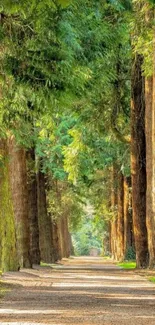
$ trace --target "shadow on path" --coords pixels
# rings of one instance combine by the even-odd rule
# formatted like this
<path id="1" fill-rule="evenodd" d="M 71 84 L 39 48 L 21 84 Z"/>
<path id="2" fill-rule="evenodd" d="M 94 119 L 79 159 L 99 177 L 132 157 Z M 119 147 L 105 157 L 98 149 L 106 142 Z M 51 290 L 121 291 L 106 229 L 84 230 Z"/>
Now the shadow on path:
<path id="1" fill-rule="evenodd" d="M 73 325 L 82 324 L 86 325 L 90 324 L 105 325 L 132 325 L 155 325 L 155 285 L 131 271 L 122 270 L 118 267 L 112 264 L 111 260 L 105 260 L 102 258 L 86 258 L 72 258 L 68 260 L 64 260 L 63 264 L 58 264 L 51 268 L 41 267 L 31 270 L 23 270 L 17 273 L 9 272 L 4 275 L 5 282 L 15 286 L 13 290 L 7 293 L 5 297 L 0 304 L 0 325 L 26 325 L 39 324 L 64 325 L 69 324 Z"/>

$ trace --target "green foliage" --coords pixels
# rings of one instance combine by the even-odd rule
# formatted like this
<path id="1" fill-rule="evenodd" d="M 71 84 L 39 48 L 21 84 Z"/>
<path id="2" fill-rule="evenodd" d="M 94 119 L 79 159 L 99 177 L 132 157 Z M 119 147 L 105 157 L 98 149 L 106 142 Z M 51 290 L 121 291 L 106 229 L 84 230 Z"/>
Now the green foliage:
<path id="1" fill-rule="evenodd" d="M 154 5 L 155 4 L 155 0 L 148 0 L 149 2 L 150 3 Z"/>
<path id="2" fill-rule="evenodd" d="M 59 2 L 61 6 L 62 5 L 64 7 L 68 6 L 71 2 L 71 0 L 57 0 L 58 2 L 58 4 Z"/>
<path id="3" fill-rule="evenodd" d="M 143 56 L 144 61 L 143 65 L 144 69 L 144 74 L 147 76 L 152 76 L 153 72 L 153 44 L 154 22 L 154 13 L 153 9 L 151 5 L 148 4 L 152 2 L 150 1 L 140 1 L 136 0 L 134 3 L 134 13 L 131 18 L 131 24 L 130 22 L 132 37 L 133 54 L 134 56 L 136 52 Z"/>
<path id="4" fill-rule="evenodd" d="M 104 223 L 104 219 L 97 219 L 97 218 L 87 214 L 81 221 L 80 227 L 78 231 L 76 229 L 76 232 L 72 232 L 73 243 L 75 252 L 75 255 L 90 255 L 90 251 L 93 247 L 94 248 L 98 249 L 98 253 L 100 253 L 101 252 L 103 236 Z"/>
<path id="5" fill-rule="evenodd" d="M 63 147 L 69 145 L 71 141 L 71 138 L 68 131 L 74 125 L 75 121 L 72 117 L 63 116 L 52 119 L 52 118 L 46 116 L 45 118 L 37 122 L 36 135 L 36 155 L 42 159 L 42 169 L 44 173 L 51 173 L 53 179 L 64 180 L 68 177 L 67 176 L 63 166 L 63 161 L 64 157 L 63 152 Z"/>
<path id="6" fill-rule="evenodd" d="M 134 247 L 128 247 L 128 248 L 125 254 L 125 260 L 131 261 L 129 260 L 135 260 L 136 258 L 136 253 Z"/>
<path id="7" fill-rule="evenodd" d="M 9 0 L 1 0 L 1 10 L 0 37 L 2 50 L 0 56 L 0 94 L 1 98 L 0 109 L 0 126 L 4 134 L 15 134 L 18 143 L 26 148 L 35 147 L 38 166 L 41 161 L 42 170 L 47 176 L 47 192 L 49 211 L 54 218 L 59 218 L 65 214 L 70 218 L 70 230 L 75 233 L 82 225 L 82 221 L 86 220 L 77 241 L 83 243 L 83 248 L 78 245 L 77 251 L 85 253 L 89 251 L 88 238 L 91 246 L 102 247 L 102 239 L 107 233 L 107 222 L 112 218 L 112 212 L 109 207 L 109 196 L 110 186 L 109 180 L 110 168 L 115 160 L 125 175 L 130 175 L 130 152 L 129 145 L 119 140 L 129 136 L 130 132 L 130 75 L 131 61 L 130 26 L 131 2 L 126 0 L 96 1 L 70 0 L 34 0 L 30 2 L 26 0 L 17 1 Z M 85 218 L 84 208 L 88 198 L 95 209 L 94 219 Z M 148 38 L 148 43 L 152 34 L 149 29 Z M 98 232 L 93 237 L 92 230 L 95 234 L 97 228 Z"/>
<path id="8" fill-rule="evenodd" d="M 127 261 L 128 262 L 118 263 L 118 267 L 119 266 L 124 269 L 135 269 L 136 267 L 136 262 L 132 261 L 133 262 L 129 262 Z"/>

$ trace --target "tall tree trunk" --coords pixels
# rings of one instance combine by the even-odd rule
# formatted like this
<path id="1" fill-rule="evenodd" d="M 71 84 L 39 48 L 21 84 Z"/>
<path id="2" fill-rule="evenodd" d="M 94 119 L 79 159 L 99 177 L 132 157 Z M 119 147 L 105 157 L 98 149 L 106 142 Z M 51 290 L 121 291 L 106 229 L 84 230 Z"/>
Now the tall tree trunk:
<path id="1" fill-rule="evenodd" d="M 153 268 L 155 265 L 155 195 L 154 191 L 155 185 L 155 168 L 154 170 L 155 162 L 155 111 L 154 113 L 155 107 L 154 108 L 155 94 L 153 99 L 155 83 L 155 76 L 154 79 L 150 77 L 151 78 L 146 78 L 145 85 L 145 98 L 146 110 L 145 117 L 146 139 L 146 162 L 147 180 L 147 184 L 146 207 L 146 216 L 148 236 L 149 259 L 149 267 Z"/>
<path id="2" fill-rule="evenodd" d="M 28 209 L 28 197 L 27 178 L 26 157 L 26 153 L 24 149 L 17 146 L 16 142 L 14 137 L 10 137 L 8 141 L 9 158 L 9 172 L 12 195 L 15 220 L 16 231 L 17 243 L 17 248 L 20 267 L 24 267 L 28 268 L 31 267 L 30 252 L 30 234 L 29 230 Z"/>
<path id="3" fill-rule="evenodd" d="M 35 169 L 35 152 L 34 147 L 27 152 L 27 160 L 28 180 L 28 204 L 29 216 L 30 236 L 30 248 L 31 260 L 33 264 L 40 264 L 40 257 L 39 240 L 39 236 L 38 215 L 37 194 L 37 181 Z"/>
<path id="4" fill-rule="evenodd" d="M 128 251 L 128 249 L 134 246 L 133 233 L 133 226 L 132 215 L 131 206 L 132 206 L 130 189 L 131 185 L 131 178 L 129 177 L 124 177 L 124 249 L 125 255 Z"/>
<path id="5" fill-rule="evenodd" d="M 155 267 L 155 194 L 154 190 L 155 186 L 155 29 L 154 31 L 154 50 L 152 54 L 154 67 L 153 68 L 153 77 L 145 77 L 145 104 L 146 108 L 145 117 L 146 144 L 146 167 L 147 183 L 146 204 L 146 216 L 148 236 L 149 261 L 149 267 L 151 268 Z M 145 15 L 146 25 L 149 29 L 151 24 L 151 29 L 154 16 L 154 12 L 150 8 L 149 2 L 147 5 L 147 10 Z"/>
<path id="6" fill-rule="evenodd" d="M 111 239 L 110 237 L 111 245 L 111 255 L 114 260 L 118 259 L 117 258 L 117 216 L 116 212 L 117 200 L 117 190 L 116 173 L 116 167 L 114 164 L 111 171 L 111 208 L 113 216 L 112 215 L 111 226 L 111 233 L 110 231 Z"/>
<path id="7" fill-rule="evenodd" d="M 103 238 L 102 253 L 102 255 L 106 255 L 105 256 L 109 254 L 111 251 L 111 223 L 107 221 L 106 223 L 105 232 Z"/>
<path id="8" fill-rule="evenodd" d="M 69 232 L 70 242 L 70 255 L 74 256 L 75 255 L 73 243 L 71 234 Z"/>
<path id="9" fill-rule="evenodd" d="M 66 216 L 64 216 L 64 223 L 65 227 L 64 230 L 65 246 L 65 256 L 67 259 L 70 255 L 70 239 L 69 232 L 68 221 L 68 217 Z"/>
<path id="10" fill-rule="evenodd" d="M 63 216 L 60 221 L 61 237 L 61 242 L 62 256 L 66 258 L 68 258 L 70 254 L 69 251 L 70 251 L 69 244 L 70 246 L 69 239 L 68 223 L 68 219 L 67 216 Z"/>
<path id="11" fill-rule="evenodd" d="M 62 258 L 66 257 L 66 253 L 65 248 L 66 250 L 65 243 L 65 238 L 64 229 L 65 225 L 64 222 L 64 218 L 62 217 L 60 217 L 58 221 L 58 227 L 59 231 L 60 241 L 61 254 Z"/>
<path id="12" fill-rule="evenodd" d="M 40 246 L 41 258 L 42 261 L 47 263 L 51 263 L 54 261 L 53 250 L 53 243 L 52 226 L 51 217 L 47 210 L 46 188 L 45 177 L 45 175 L 40 171 L 39 170 L 37 177 L 37 183 L 38 203 L 38 213 L 39 233 L 39 242 Z"/>
<path id="13" fill-rule="evenodd" d="M 15 224 L 13 206 L 9 181 L 8 160 L 8 152 L 7 147 L 6 140 L 2 139 L 0 141 L 0 154 L 1 158 L 0 165 L 0 268 L 3 272 L 10 271 L 17 271 L 19 266 L 18 258 L 17 254 L 16 245 L 16 241 Z"/>
<path id="14" fill-rule="evenodd" d="M 121 172 L 119 172 L 118 177 L 118 200 L 117 198 L 118 205 L 118 209 L 117 226 L 117 258 L 120 262 L 121 261 L 124 259 L 124 180 L 123 176 Z"/>
<path id="15" fill-rule="evenodd" d="M 148 242 L 146 224 L 146 154 L 145 131 L 145 109 L 144 86 L 144 78 L 142 75 L 142 66 L 143 60 L 140 55 L 136 55 L 132 73 L 132 92 L 131 115 L 131 163 L 132 185 L 132 195 L 133 217 L 134 232 L 136 253 L 136 260 L 138 268 L 144 268 L 148 266 Z"/>
<path id="16" fill-rule="evenodd" d="M 58 221 L 54 220 L 53 221 L 53 241 L 54 261 L 58 261 L 62 259 L 61 243 L 60 242 L 60 231 Z"/>

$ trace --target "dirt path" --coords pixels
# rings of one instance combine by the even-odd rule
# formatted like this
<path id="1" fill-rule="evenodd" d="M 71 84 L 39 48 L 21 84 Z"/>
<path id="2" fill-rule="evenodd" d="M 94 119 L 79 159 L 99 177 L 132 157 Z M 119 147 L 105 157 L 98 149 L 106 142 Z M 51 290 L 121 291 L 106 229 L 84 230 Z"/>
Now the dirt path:
<path id="1" fill-rule="evenodd" d="M 94 324 L 101 325 L 155 325 L 155 285 L 131 271 L 125 271 L 121 270 L 108 261 L 98 258 L 86 258 L 85 260 L 81 258 L 75 258 L 64 261 L 62 265 L 58 265 L 52 269 L 47 267 L 40 268 L 33 270 L 26 270 L 19 272 L 5 274 L 4 279 L 7 283 L 12 283 L 14 288 L 11 292 L 8 292 L 4 299 L 0 301 L 0 325 L 38 325 L 42 324 L 63 325 L 71 324 L 72 325 L 89 325 Z"/>

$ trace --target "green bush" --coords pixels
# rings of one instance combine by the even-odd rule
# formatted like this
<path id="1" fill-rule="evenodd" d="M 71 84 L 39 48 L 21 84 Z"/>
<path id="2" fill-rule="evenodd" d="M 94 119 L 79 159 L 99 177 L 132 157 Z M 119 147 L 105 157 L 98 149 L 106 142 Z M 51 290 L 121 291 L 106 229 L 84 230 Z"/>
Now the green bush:
<path id="1" fill-rule="evenodd" d="M 127 248 L 129 249 L 126 250 L 125 256 L 125 260 L 135 260 L 136 259 L 136 255 L 135 248 L 131 246 Z"/>

